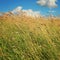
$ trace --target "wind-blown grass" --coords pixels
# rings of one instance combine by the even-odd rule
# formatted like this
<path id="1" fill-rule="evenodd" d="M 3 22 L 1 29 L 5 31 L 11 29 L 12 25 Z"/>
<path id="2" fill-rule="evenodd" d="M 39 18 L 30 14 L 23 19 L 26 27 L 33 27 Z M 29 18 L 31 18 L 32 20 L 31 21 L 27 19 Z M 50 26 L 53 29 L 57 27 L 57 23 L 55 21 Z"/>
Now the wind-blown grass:
<path id="1" fill-rule="evenodd" d="M 10 18 L 9 19 L 7 18 L 5 19 L 0 19 L 0 60 L 60 60 L 60 25 L 58 23 L 60 22 L 59 20 L 55 20 L 52 22 L 49 20 L 37 19 L 37 20 L 30 18 L 31 19 L 27 18 L 18 18 L 14 19 Z"/>

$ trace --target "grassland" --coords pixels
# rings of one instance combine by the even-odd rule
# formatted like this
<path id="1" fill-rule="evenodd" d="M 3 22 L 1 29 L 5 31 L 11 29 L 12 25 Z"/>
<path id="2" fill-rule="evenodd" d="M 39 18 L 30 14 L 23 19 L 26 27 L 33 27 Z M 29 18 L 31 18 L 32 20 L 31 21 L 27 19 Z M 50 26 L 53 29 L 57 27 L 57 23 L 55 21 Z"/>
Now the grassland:
<path id="1" fill-rule="evenodd" d="M 0 18 L 0 60 L 60 60 L 60 20 L 58 19 L 52 21 L 50 20 L 46 20 L 42 18 L 36 19 L 24 17 L 23 19 L 23 17 L 19 17 L 19 19 L 16 15 L 16 17 L 14 16 L 12 17 L 4 17 Z"/>

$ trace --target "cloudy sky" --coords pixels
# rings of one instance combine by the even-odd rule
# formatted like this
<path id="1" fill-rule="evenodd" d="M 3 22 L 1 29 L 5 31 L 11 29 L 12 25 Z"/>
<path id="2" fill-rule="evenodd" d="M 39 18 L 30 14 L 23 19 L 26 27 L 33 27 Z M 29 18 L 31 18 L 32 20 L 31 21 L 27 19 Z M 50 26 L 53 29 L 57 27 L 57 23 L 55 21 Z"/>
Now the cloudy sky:
<path id="1" fill-rule="evenodd" d="M 10 11 L 14 9 L 19 6 L 24 7 L 22 8 L 26 10 L 31 9 L 35 11 L 39 11 L 41 14 L 45 15 L 48 15 L 48 10 L 50 13 L 50 7 L 52 10 L 52 12 L 56 12 L 52 14 L 59 15 L 60 15 L 60 0 L 0 0 L 0 12 L 5 12 Z"/>

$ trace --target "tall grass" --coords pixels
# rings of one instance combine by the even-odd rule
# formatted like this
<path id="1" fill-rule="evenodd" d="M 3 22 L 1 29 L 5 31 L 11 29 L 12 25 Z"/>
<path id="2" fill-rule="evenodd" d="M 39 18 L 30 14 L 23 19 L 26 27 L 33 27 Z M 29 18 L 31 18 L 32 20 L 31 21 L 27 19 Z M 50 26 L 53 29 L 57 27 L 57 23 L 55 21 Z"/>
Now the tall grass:
<path id="1" fill-rule="evenodd" d="M 11 16 L 10 18 L 5 18 L 7 19 L 3 18 L 5 19 L 0 19 L 0 60 L 60 60 L 60 25 L 58 23 L 60 22 L 59 20 L 55 20 L 52 22 L 49 20 L 45 20 L 42 18 L 35 20 L 37 19 L 27 18 L 20 18 L 22 17 L 17 18 L 17 16 L 14 20 Z"/>

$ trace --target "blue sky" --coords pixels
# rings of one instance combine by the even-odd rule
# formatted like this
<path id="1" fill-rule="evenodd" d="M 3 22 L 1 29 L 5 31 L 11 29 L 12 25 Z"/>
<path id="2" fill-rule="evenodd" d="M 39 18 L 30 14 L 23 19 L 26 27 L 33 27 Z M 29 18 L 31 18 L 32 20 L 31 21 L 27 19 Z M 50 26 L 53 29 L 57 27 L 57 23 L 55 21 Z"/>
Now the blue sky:
<path id="1" fill-rule="evenodd" d="M 49 8 L 45 7 L 43 7 L 37 4 L 36 1 L 38 0 L 0 0 L 0 12 L 5 12 L 10 11 L 19 6 L 22 6 L 24 10 L 25 9 L 28 10 L 26 9 L 31 9 L 36 11 L 40 11 L 42 15 L 43 13 L 44 15 L 48 14 Z M 57 4 L 58 6 L 59 7 L 52 9 L 57 12 L 55 12 L 56 15 L 60 15 L 60 0 L 58 0 Z"/>

